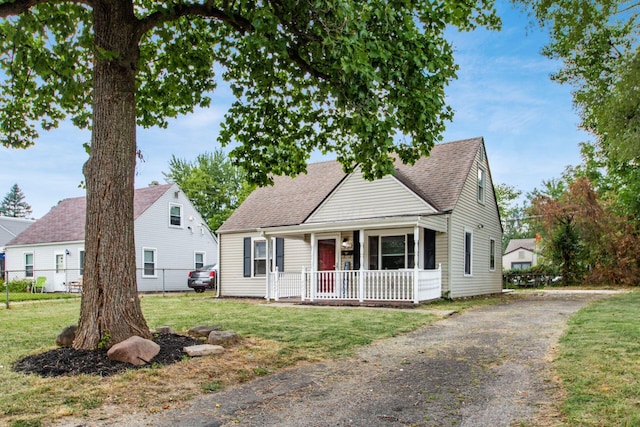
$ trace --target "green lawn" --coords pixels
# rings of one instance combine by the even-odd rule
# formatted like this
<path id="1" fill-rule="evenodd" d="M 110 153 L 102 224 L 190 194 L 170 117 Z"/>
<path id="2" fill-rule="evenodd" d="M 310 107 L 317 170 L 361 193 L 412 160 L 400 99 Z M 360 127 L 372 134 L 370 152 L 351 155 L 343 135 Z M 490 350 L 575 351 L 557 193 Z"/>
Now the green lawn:
<path id="1" fill-rule="evenodd" d="M 80 293 L 40 293 L 18 292 L 9 292 L 7 301 L 7 294 L 4 287 L 0 295 L 0 305 L 5 309 L 8 301 L 10 307 L 14 302 L 33 301 L 56 300 L 67 299 L 80 299 Z M 1 285 L 0 288 L 3 288 Z"/>
<path id="2" fill-rule="evenodd" d="M 300 361 L 312 361 L 353 355 L 356 349 L 377 339 L 401 334 L 433 322 L 436 317 L 419 308 L 411 311 L 277 307 L 250 301 L 211 298 L 210 294 L 190 294 L 142 297 L 142 307 L 150 327 L 170 326 L 182 334 L 195 325 L 221 325 L 227 330 L 234 330 L 247 339 L 248 346 L 231 350 L 224 360 L 209 362 L 195 359 L 181 362 L 176 375 L 169 367 L 154 367 L 105 379 L 88 376 L 49 378 L 14 373 L 9 367 L 20 357 L 54 348 L 54 338 L 65 326 L 75 323 L 79 314 L 79 298 L 50 301 L 30 301 L 10 304 L 11 309 L 0 309 L 0 424 L 21 427 L 46 425 L 49 420 L 71 415 L 78 416 L 107 404 L 127 404 L 127 394 L 135 395 L 137 403 L 145 395 L 145 405 L 154 405 L 153 393 L 163 397 L 176 387 L 183 399 L 255 377 Z M 559 403 L 563 426 L 640 426 L 640 291 L 599 300 L 571 317 L 566 333 L 560 341 L 554 365 L 566 391 L 566 399 Z M 499 302 L 515 296 L 435 303 L 424 307 L 442 310 L 463 310 L 469 307 Z M 197 386 L 174 382 L 190 371 L 197 380 L 207 373 Z M 232 369 L 232 378 L 222 375 Z"/>
<path id="3" fill-rule="evenodd" d="M 172 378 L 171 367 L 152 367 L 141 371 L 129 372 L 106 380 L 90 376 L 47 378 L 17 373 L 11 370 L 12 363 L 21 357 L 55 348 L 54 339 L 65 326 L 76 323 L 79 313 L 79 299 L 14 303 L 8 309 L 0 308 L 0 422 L 16 427 L 45 425 L 48 420 L 82 413 L 99 407 L 107 402 L 125 402 L 129 393 L 141 396 L 170 393 L 172 388 L 184 388 L 178 391 L 183 399 L 194 396 L 193 387 L 174 382 L 191 372 L 191 377 L 202 378 L 202 382 L 197 389 L 203 392 L 239 381 L 244 381 L 300 361 L 313 361 L 352 355 L 356 349 L 377 339 L 401 334 L 432 322 L 437 318 L 423 310 L 379 310 L 275 307 L 250 301 L 211 298 L 210 294 L 189 293 L 163 297 L 145 295 L 142 299 L 143 311 L 150 327 L 170 326 L 179 333 L 186 333 L 191 327 L 199 325 L 221 325 L 227 330 L 233 330 L 249 340 L 251 346 L 231 350 L 220 367 L 198 360 L 180 362 L 180 373 Z M 225 374 L 224 370 L 235 370 L 231 380 Z M 200 369 L 206 372 L 192 374 Z"/>
<path id="4" fill-rule="evenodd" d="M 640 426 L 640 292 L 633 292 L 601 300 L 581 310 L 570 319 L 568 330 L 561 340 L 554 365 L 567 391 L 567 397 L 560 408 L 564 417 L 565 426 Z"/>

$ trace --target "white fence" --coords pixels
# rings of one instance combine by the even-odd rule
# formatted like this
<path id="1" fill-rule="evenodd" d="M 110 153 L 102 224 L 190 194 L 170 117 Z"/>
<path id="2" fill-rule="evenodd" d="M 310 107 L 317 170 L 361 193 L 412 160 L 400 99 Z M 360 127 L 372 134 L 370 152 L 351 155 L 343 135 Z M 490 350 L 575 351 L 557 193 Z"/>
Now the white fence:
<path id="1" fill-rule="evenodd" d="M 328 300 L 377 301 L 418 302 L 436 299 L 441 297 L 441 266 L 434 270 L 367 270 L 357 271 L 347 270 L 310 272 L 303 269 L 301 272 L 270 272 L 266 299 L 299 298 L 303 301 Z"/>

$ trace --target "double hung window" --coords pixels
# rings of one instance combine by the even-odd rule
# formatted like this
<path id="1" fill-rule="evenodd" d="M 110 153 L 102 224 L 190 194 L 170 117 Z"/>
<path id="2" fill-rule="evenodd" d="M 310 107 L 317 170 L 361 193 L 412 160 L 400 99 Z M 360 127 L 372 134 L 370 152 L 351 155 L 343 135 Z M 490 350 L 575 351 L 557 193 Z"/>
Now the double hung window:
<path id="1" fill-rule="evenodd" d="M 143 251 L 143 277 L 155 277 L 156 273 L 155 271 L 156 267 L 156 249 L 144 248 Z"/>
<path id="2" fill-rule="evenodd" d="M 25 266 L 25 277 L 34 277 L 34 270 L 33 272 L 34 264 L 34 254 L 32 253 L 26 253 L 24 254 Z"/>

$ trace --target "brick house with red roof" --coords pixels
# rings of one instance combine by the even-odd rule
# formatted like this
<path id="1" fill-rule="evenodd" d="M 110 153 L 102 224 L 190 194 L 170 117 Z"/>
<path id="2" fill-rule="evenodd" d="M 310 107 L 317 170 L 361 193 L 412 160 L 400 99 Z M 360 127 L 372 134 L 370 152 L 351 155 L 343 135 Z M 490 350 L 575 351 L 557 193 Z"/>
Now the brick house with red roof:
<path id="1" fill-rule="evenodd" d="M 429 156 L 418 160 L 414 165 L 397 164 L 394 174 L 372 181 L 364 180 L 359 169 L 347 175 L 337 161 L 308 164 L 307 173 L 293 178 L 275 176 L 274 185 L 255 190 L 219 229 L 221 295 L 263 297 L 268 299 L 293 298 L 309 301 L 333 300 L 365 302 L 370 301 L 409 301 L 415 303 L 444 296 L 453 298 L 501 292 L 501 250 L 502 230 L 483 137 L 435 145 Z"/>
<path id="2" fill-rule="evenodd" d="M 217 237 L 208 229 L 205 222 L 185 195 L 175 183 L 136 189 L 134 195 L 134 226 L 138 291 L 187 290 L 187 272 L 206 264 L 218 263 Z M 70 282 L 78 282 L 83 272 L 86 201 L 84 197 L 63 199 L 48 213 L 6 244 L 6 268 L 8 280 L 46 276 L 45 292 L 68 291 Z"/>

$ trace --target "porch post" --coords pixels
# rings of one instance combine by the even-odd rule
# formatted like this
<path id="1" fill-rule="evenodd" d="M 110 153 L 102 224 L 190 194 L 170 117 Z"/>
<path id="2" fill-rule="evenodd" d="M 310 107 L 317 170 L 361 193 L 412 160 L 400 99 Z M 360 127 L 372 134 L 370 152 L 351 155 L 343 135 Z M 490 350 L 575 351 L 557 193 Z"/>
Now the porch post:
<path id="1" fill-rule="evenodd" d="M 301 284 L 300 282 L 301 290 L 301 300 L 303 303 L 306 299 L 306 270 L 304 266 L 302 267 L 301 276 Z"/>
<path id="2" fill-rule="evenodd" d="M 309 298 L 312 303 L 315 298 L 317 282 L 316 283 L 317 277 L 315 273 L 317 267 L 316 263 L 317 259 L 317 248 L 316 237 L 315 233 L 311 233 L 311 252 L 310 275 L 310 293 Z"/>
<path id="3" fill-rule="evenodd" d="M 364 274 L 365 266 L 364 268 L 365 263 L 364 256 L 364 230 L 360 228 L 359 233 L 360 257 L 360 263 L 359 286 L 359 302 L 364 302 Z"/>
<path id="4" fill-rule="evenodd" d="M 274 270 L 274 278 L 272 283 L 274 292 L 274 300 L 277 301 L 279 300 L 279 273 L 277 265 Z"/>
<path id="5" fill-rule="evenodd" d="M 271 240 L 270 238 L 265 236 L 266 242 L 266 278 L 266 300 L 269 301 L 270 299 L 270 286 L 271 266 L 270 258 L 271 254 Z"/>
<path id="6" fill-rule="evenodd" d="M 419 261 L 420 257 L 418 252 L 420 245 L 419 243 L 420 229 L 417 225 L 414 228 L 414 267 L 413 300 L 414 304 L 419 304 Z"/>

